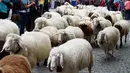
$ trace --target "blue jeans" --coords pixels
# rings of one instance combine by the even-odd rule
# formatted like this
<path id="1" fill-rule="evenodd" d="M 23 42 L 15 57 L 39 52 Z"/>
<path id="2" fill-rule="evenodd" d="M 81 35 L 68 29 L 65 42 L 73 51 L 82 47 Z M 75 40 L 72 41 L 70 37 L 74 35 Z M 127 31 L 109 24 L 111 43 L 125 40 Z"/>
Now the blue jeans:
<path id="1" fill-rule="evenodd" d="M 21 17 L 21 23 L 20 30 L 20 34 L 23 34 L 24 32 L 25 26 L 27 25 L 28 17 L 28 12 L 25 13 L 19 12 Z"/>

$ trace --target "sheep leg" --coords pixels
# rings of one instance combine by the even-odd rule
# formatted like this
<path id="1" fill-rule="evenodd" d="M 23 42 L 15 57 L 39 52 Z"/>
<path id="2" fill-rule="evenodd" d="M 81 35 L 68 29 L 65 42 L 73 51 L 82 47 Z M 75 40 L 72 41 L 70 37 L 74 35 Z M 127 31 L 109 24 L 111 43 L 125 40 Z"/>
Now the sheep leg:
<path id="1" fill-rule="evenodd" d="M 90 62 L 88 68 L 89 73 L 91 73 L 91 71 L 93 64 L 93 56 L 91 52 L 91 55 Z"/>
<path id="2" fill-rule="evenodd" d="M 125 44 L 127 41 L 127 35 L 125 35 Z"/>
<path id="3" fill-rule="evenodd" d="M 46 58 L 43 65 L 46 66 L 47 66 L 47 60 Z"/>
<path id="4" fill-rule="evenodd" d="M 122 46 L 122 35 L 120 38 L 120 49 Z"/>
<path id="5" fill-rule="evenodd" d="M 37 62 L 37 66 L 40 66 L 39 62 L 38 64 Z"/>

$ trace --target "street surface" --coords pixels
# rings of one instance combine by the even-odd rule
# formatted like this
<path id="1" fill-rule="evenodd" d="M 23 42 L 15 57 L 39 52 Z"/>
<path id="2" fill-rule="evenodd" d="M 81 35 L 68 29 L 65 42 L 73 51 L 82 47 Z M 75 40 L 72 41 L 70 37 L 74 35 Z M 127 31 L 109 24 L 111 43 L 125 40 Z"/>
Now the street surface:
<path id="1" fill-rule="evenodd" d="M 122 48 L 117 47 L 119 48 L 115 50 L 114 57 L 111 57 L 107 60 L 105 60 L 105 56 L 104 51 L 99 48 L 93 48 L 94 61 L 94 65 L 92 69 L 92 73 L 130 73 L 130 41 L 129 36 L 130 38 L 130 32 L 127 39 L 127 43 L 125 44 L 123 40 L 123 44 L 124 43 Z M 44 65 L 43 67 L 41 62 L 41 65 L 32 70 L 33 73 L 57 73 L 55 72 L 49 72 L 49 71 Z M 81 72 L 80 70 L 80 73 L 88 73 L 87 67 L 85 70 L 84 68 Z M 119 43 L 118 41 L 118 45 L 119 47 Z M 123 39 L 124 41 L 124 38 Z"/>

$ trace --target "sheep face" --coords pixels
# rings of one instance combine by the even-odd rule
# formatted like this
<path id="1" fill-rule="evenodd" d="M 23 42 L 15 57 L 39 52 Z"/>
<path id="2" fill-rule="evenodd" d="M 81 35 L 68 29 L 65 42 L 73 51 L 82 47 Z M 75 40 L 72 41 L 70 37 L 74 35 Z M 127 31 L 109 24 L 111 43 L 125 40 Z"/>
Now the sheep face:
<path id="1" fill-rule="evenodd" d="M 6 41 L 1 52 L 3 52 L 4 49 L 6 52 L 12 52 L 16 54 L 17 53 L 22 49 L 24 49 L 26 48 L 22 46 L 24 45 L 22 45 L 20 40 L 20 36 L 16 35 L 11 36 L 13 35 L 9 35 L 8 37 L 7 35 Z"/>
<path id="2" fill-rule="evenodd" d="M 48 65 L 47 66 L 51 72 L 55 70 L 58 72 L 62 72 L 63 66 L 63 55 L 60 53 L 56 52 L 52 54 L 51 54 L 48 59 Z"/>
<path id="3" fill-rule="evenodd" d="M 58 35 L 58 42 L 57 40 L 58 44 L 66 43 L 65 42 L 67 41 L 68 37 L 67 33 L 64 31 L 59 31 L 57 35 Z"/>
<path id="4" fill-rule="evenodd" d="M 39 29 L 43 28 L 46 20 L 44 17 L 40 17 L 36 19 L 35 22 L 35 29 Z"/>
<path id="5" fill-rule="evenodd" d="M 41 16 L 44 17 L 48 19 L 49 19 L 53 16 L 48 12 L 45 13 Z"/>

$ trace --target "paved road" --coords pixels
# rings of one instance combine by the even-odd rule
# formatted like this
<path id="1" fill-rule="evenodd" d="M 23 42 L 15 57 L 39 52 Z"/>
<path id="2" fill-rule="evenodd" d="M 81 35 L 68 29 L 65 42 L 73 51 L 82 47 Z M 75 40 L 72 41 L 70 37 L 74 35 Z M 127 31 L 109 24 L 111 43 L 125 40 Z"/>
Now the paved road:
<path id="1" fill-rule="evenodd" d="M 129 36 L 130 38 L 130 33 L 129 33 L 127 41 L 127 43 L 123 45 L 123 48 L 119 48 L 115 50 L 115 54 L 113 55 L 116 57 L 110 58 L 108 59 L 110 60 L 105 60 L 105 58 L 104 51 L 99 48 L 95 48 L 93 49 L 94 61 L 94 65 L 92 71 L 92 73 L 130 73 L 130 47 L 129 49 L 130 45 L 130 43 Z M 43 66 L 39 66 L 41 67 L 37 67 L 31 71 L 34 73 L 52 73 L 50 72 L 49 72 L 47 68 Z M 88 73 L 87 69 L 83 69 L 85 70 L 80 71 L 80 73 Z M 54 73 L 56 72 L 51 72 Z"/>

